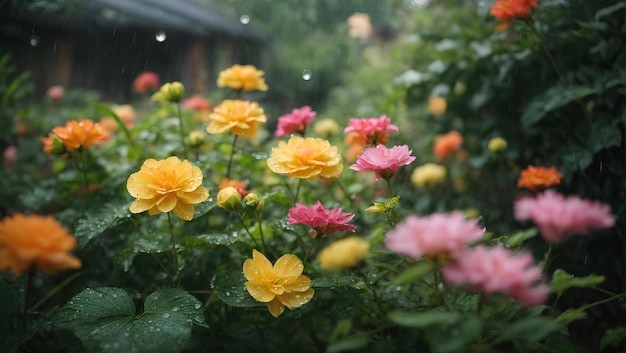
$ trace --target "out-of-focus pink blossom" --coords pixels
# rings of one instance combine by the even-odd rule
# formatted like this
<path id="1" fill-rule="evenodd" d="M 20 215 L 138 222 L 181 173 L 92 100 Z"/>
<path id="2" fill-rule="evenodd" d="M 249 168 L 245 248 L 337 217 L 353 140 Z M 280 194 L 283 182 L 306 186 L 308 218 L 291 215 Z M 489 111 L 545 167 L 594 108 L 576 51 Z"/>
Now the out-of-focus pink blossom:
<path id="1" fill-rule="evenodd" d="M 158 89 L 160 85 L 160 78 L 158 74 L 150 71 L 144 71 L 133 81 L 133 86 L 136 91 L 140 93 L 147 93 L 151 91 L 154 91 Z"/>
<path id="2" fill-rule="evenodd" d="M 314 239 L 318 234 L 327 235 L 336 232 L 355 232 L 357 226 L 347 223 L 356 215 L 349 213 L 343 213 L 341 208 L 329 209 L 325 209 L 319 200 L 313 205 L 309 207 L 297 202 L 295 206 L 289 209 L 287 224 L 291 225 L 296 224 L 303 224 L 311 226 L 314 231 L 311 235 Z"/>
<path id="3" fill-rule="evenodd" d="M 378 118 L 373 117 L 371 118 L 350 118 L 349 126 L 344 129 L 344 133 L 355 133 L 356 138 L 363 144 L 367 146 L 374 146 L 380 144 L 386 144 L 389 137 L 389 132 L 398 132 L 398 126 L 390 124 L 390 118 L 385 115 Z"/>
<path id="4" fill-rule="evenodd" d="M 347 19 L 347 21 L 349 28 L 349 36 L 353 38 L 357 38 L 365 40 L 371 37 L 373 33 L 372 25 L 370 19 L 370 15 L 363 13 L 355 13 Z"/>
<path id="5" fill-rule="evenodd" d="M 581 198 L 575 195 L 565 197 L 551 190 L 547 190 L 533 198 L 525 197 L 516 201 L 514 207 L 515 218 L 520 221 L 530 220 L 536 224 L 541 234 L 547 242 L 554 243 L 561 241 L 569 234 L 588 234 L 589 228 L 609 228 L 615 225 L 615 218 L 611 213 L 610 205 Z"/>
<path id="6" fill-rule="evenodd" d="M 410 164 L 417 157 L 411 156 L 412 150 L 409 149 L 407 145 L 395 146 L 388 148 L 381 144 L 380 144 L 375 147 L 366 148 L 361 155 L 357 158 L 356 163 L 349 168 L 356 171 L 374 171 L 377 179 L 381 178 L 381 177 L 388 180 L 395 175 L 398 167 Z"/>
<path id="7" fill-rule="evenodd" d="M 65 94 L 65 89 L 63 86 L 59 85 L 54 85 L 56 86 L 51 86 L 47 91 L 47 95 L 52 101 L 56 103 L 60 103 L 63 99 Z"/>
<path id="8" fill-rule="evenodd" d="M 410 215 L 394 228 L 387 233 L 385 247 L 397 253 L 418 259 L 425 255 L 432 256 L 443 255 L 460 249 L 469 243 L 482 238 L 486 229 L 479 226 L 477 220 L 466 220 L 464 212 L 456 211 L 449 214 L 436 213 L 423 217 L 419 217 L 415 215 Z"/>
<path id="9" fill-rule="evenodd" d="M 293 109 L 291 113 L 283 115 L 278 118 L 277 128 L 275 132 L 275 136 L 278 137 L 295 133 L 299 133 L 304 131 L 309 126 L 316 116 L 316 112 L 312 110 L 310 106 L 304 106 L 300 108 Z"/>
<path id="10" fill-rule="evenodd" d="M 210 110 L 212 106 L 210 102 L 199 95 L 195 95 L 182 101 L 182 107 L 188 109 L 192 109 L 198 111 L 206 111 Z"/>
<path id="11" fill-rule="evenodd" d="M 540 283 L 541 268 L 533 265 L 533 257 L 528 253 L 512 254 L 510 250 L 500 247 L 489 249 L 480 245 L 473 249 L 462 249 L 454 254 L 455 262 L 444 266 L 442 272 L 447 282 L 456 285 L 467 284 L 471 291 L 480 291 L 487 295 L 495 293 L 500 293 L 516 299 L 525 305 L 532 306 L 544 303 L 547 299 L 550 289 L 548 285 Z"/>
<path id="12" fill-rule="evenodd" d="M 4 162 L 6 166 L 10 166 L 14 165 L 17 157 L 17 147 L 13 145 L 10 145 L 5 149 L 3 154 L 4 160 Z"/>

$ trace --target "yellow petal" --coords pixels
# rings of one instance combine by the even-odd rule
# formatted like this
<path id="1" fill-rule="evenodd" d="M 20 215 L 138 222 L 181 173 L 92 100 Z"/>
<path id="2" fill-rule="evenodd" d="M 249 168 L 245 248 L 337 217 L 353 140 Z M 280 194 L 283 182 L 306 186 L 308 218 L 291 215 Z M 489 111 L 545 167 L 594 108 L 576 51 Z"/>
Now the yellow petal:
<path id="1" fill-rule="evenodd" d="M 283 284 L 284 287 L 286 292 L 301 292 L 305 291 L 310 288 L 311 284 L 311 282 L 310 278 L 304 275 L 300 275 L 294 279 L 287 281 Z"/>
<path id="2" fill-rule="evenodd" d="M 195 190 L 201 185 L 203 178 L 202 172 L 199 168 L 194 166 L 190 169 L 185 183 L 181 186 L 181 190 L 185 192 L 191 192 Z"/>
<path id="3" fill-rule="evenodd" d="M 269 302 L 275 299 L 276 295 L 267 288 L 267 286 L 253 283 L 253 282 L 248 281 L 244 283 L 249 294 L 256 300 L 260 302 Z"/>
<path id="4" fill-rule="evenodd" d="M 174 214 L 175 214 L 179 217 L 184 220 L 191 221 L 194 215 L 194 206 L 191 204 L 186 204 L 181 202 L 177 202 L 176 206 L 173 209 Z"/>
<path id="5" fill-rule="evenodd" d="M 199 203 L 205 201 L 209 197 L 209 193 L 207 189 L 203 187 L 199 187 L 193 191 L 187 192 L 177 192 L 177 196 L 180 200 L 178 201 L 183 201 L 184 203 L 193 204 Z"/>
<path id="6" fill-rule="evenodd" d="M 286 306 L 282 303 L 276 298 L 272 301 L 267 303 L 267 307 L 271 315 L 275 317 L 276 318 L 280 316 L 284 311 Z"/>
<path id="7" fill-rule="evenodd" d="M 310 288 L 303 292 L 296 292 L 286 293 L 276 298 L 290 309 L 298 308 L 307 303 L 311 300 L 314 294 L 314 289 Z"/>
<path id="8" fill-rule="evenodd" d="M 257 283 L 267 281 L 271 282 L 273 280 L 274 276 L 273 268 L 271 262 L 261 253 L 254 249 L 253 252 L 253 259 L 248 259 L 244 261 L 243 268 L 243 273 L 247 280 Z"/>
<path id="9" fill-rule="evenodd" d="M 147 187 L 147 183 L 144 176 L 137 173 L 132 173 L 128 179 L 127 184 L 127 189 L 130 195 L 136 198 L 143 199 L 148 199 L 156 196 L 156 192 L 152 188 Z"/>
<path id="10" fill-rule="evenodd" d="M 296 277 L 301 275 L 303 270 L 303 265 L 301 260 L 296 256 L 292 254 L 286 254 L 279 258 L 276 262 L 274 266 L 274 273 L 276 277 L 281 278 L 292 277 Z"/>
<path id="11" fill-rule="evenodd" d="M 159 211 L 162 212 L 168 212 L 172 210 L 176 206 L 177 202 L 177 197 L 173 194 L 168 194 L 163 196 L 160 200 L 158 200 L 156 204 Z"/>
<path id="12" fill-rule="evenodd" d="M 136 199 L 130 206 L 130 211 L 133 213 L 140 213 L 150 209 L 154 206 L 156 201 L 153 199 Z"/>

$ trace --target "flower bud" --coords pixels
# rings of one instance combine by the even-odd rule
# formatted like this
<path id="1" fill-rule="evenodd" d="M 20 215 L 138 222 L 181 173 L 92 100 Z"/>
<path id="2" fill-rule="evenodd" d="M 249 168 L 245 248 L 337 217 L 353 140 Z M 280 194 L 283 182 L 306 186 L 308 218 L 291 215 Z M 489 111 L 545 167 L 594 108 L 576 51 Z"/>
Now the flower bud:
<path id="1" fill-rule="evenodd" d="M 243 201 L 246 206 L 247 207 L 251 209 L 258 209 L 262 207 L 262 203 L 259 197 L 256 193 L 252 192 L 248 194 L 243 198 Z"/>
<path id="2" fill-rule="evenodd" d="M 65 154 L 67 151 L 66 147 L 63 143 L 58 137 L 54 136 L 52 139 L 52 146 L 50 152 L 53 155 L 59 156 Z"/>
<path id="3" fill-rule="evenodd" d="M 496 137 L 491 139 L 488 144 L 488 148 L 490 152 L 495 153 L 501 152 L 507 149 L 508 145 L 507 141 L 504 139 L 500 137 Z"/>
<path id="4" fill-rule="evenodd" d="M 387 209 L 384 204 L 379 203 L 375 203 L 375 204 L 365 209 L 366 212 L 375 213 L 382 213 L 386 211 L 387 211 Z"/>
<path id="5" fill-rule="evenodd" d="M 190 132 L 188 136 L 190 146 L 196 148 L 203 144 L 205 136 L 206 135 L 204 131 L 200 130 L 195 130 L 191 132 Z"/>
<path id="6" fill-rule="evenodd" d="M 417 187 L 429 187 L 442 182 L 446 179 L 447 170 L 445 166 L 432 163 L 427 163 L 415 169 L 411 175 L 410 179 L 412 184 Z"/>
<path id="7" fill-rule="evenodd" d="M 218 192 L 217 199 L 217 205 L 221 208 L 227 211 L 233 211 L 239 208 L 242 199 L 240 193 L 233 187 L 227 187 L 222 189 Z"/>
<path id="8" fill-rule="evenodd" d="M 313 130 L 317 135 L 321 136 L 326 137 L 338 134 L 341 130 L 340 126 L 335 120 L 330 118 L 325 118 L 327 119 L 322 119 L 316 122 L 313 126 Z"/>
<path id="9" fill-rule="evenodd" d="M 181 82 L 176 81 L 169 84 L 168 95 L 168 100 L 171 102 L 180 102 L 183 96 L 185 91 L 185 87 L 184 86 Z"/>

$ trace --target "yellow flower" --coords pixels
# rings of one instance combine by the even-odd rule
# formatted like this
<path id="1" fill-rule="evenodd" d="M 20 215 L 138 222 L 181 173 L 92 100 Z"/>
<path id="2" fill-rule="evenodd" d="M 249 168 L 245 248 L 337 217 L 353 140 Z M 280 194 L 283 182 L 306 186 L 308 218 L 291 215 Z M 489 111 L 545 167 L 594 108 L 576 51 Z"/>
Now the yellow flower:
<path id="1" fill-rule="evenodd" d="M 280 141 L 277 147 L 273 148 L 271 157 L 267 159 L 267 165 L 273 172 L 293 177 L 309 180 L 316 179 L 320 177 L 329 178 L 334 178 L 339 176 L 343 169 L 342 159 L 336 146 L 332 146 L 329 141 L 317 138 L 294 136 L 289 139 L 287 143 Z"/>
<path id="2" fill-rule="evenodd" d="M 81 260 L 67 253 L 76 248 L 76 239 L 51 216 L 43 217 L 36 215 L 25 215 L 17 213 L 0 221 L 0 271 L 10 268 L 16 276 L 29 269 L 33 264 L 46 273 L 52 273 L 58 270 L 69 269 L 76 269 L 81 267 Z"/>
<path id="3" fill-rule="evenodd" d="M 508 145 L 507 141 L 504 139 L 500 137 L 495 137 L 497 138 L 492 138 L 488 143 L 488 148 L 490 152 L 495 153 L 501 152 L 507 149 Z"/>
<path id="4" fill-rule="evenodd" d="M 370 243 L 355 236 L 352 236 L 347 238 L 336 241 L 321 251 L 318 256 L 317 259 L 322 269 L 336 270 L 348 268 L 356 266 L 358 262 L 365 258 L 368 254 Z"/>
<path id="5" fill-rule="evenodd" d="M 428 110 L 435 116 L 439 116 L 446 112 L 447 104 L 445 98 L 441 97 L 433 97 L 429 99 L 428 104 Z"/>
<path id="6" fill-rule="evenodd" d="M 256 300 L 260 302 L 267 303 L 267 307 L 270 313 L 275 317 L 279 316 L 285 311 L 285 306 L 291 310 L 302 306 L 310 301 L 314 294 L 314 290 L 310 288 L 311 282 L 310 278 L 302 274 L 303 268 L 302 262 L 297 256 L 290 254 L 284 255 L 277 260 L 273 267 L 271 263 L 264 255 L 255 249 L 253 252 L 253 259 L 246 259 L 243 265 L 243 272 L 246 279 L 245 286 L 250 295 Z"/>
<path id="7" fill-rule="evenodd" d="M 231 67 L 220 72 L 217 82 L 218 87 L 229 87 L 234 90 L 238 90 L 249 91 L 254 90 L 267 91 L 268 88 L 263 77 L 265 71 L 258 70 L 252 65 L 238 65 L 236 64 Z"/>
<path id="8" fill-rule="evenodd" d="M 163 102 L 180 102 L 185 90 L 184 86 L 181 82 L 176 81 L 164 84 L 160 87 L 159 91 L 152 95 L 152 101 Z"/>
<path id="9" fill-rule="evenodd" d="M 318 121 L 313 125 L 313 130 L 317 135 L 326 137 L 338 134 L 340 131 L 340 127 L 338 123 L 334 119 L 330 118 L 326 118 Z"/>
<path id="10" fill-rule="evenodd" d="M 139 171 L 130 175 L 127 182 L 127 191 L 136 199 L 129 208 L 132 213 L 140 213 L 148 210 L 150 215 L 173 211 L 179 217 L 185 220 L 192 220 L 194 213 L 194 204 L 205 201 L 209 196 L 208 190 L 201 186 L 203 178 L 202 171 L 197 166 L 192 166 L 188 160 L 181 161 L 178 157 L 173 156 L 163 160 L 148 159 L 144 162 Z"/>
<path id="11" fill-rule="evenodd" d="M 259 126 L 267 121 L 267 119 L 262 108 L 255 102 L 251 102 L 240 100 L 225 100 L 214 108 L 214 112 L 209 116 L 210 122 L 206 129 L 207 132 L 213 134 L 222 134 L 230 131 L 239 136 L 247 135 L 250 139 L 254 139 L 257 134 L 257 130 Z"/>
<path id="12" fill-rule="evenodd" d="M 444 181 L 447 173 L 447 170 L 445 166 L 440 165 L 433 163 L 427 163 L 419 167 L 414 170 L 411 176 L 411 181 L 414 186 L 421 187 L 430 186 Z"/>
<path id="13" fill-rule="evenodd" d="M 190 132 L 188 136 L 189 144 L 193 147 L 198 147 L 204 143 L 205 133 L 204 131 L 200 130 L 195 130 Z"/>
<path id="14" fill-rule="evenodd" d="M 241 204 L 242 198 L 239 192 L 233 186 L 230 186 L 220 189 L 217 196 L 217 206 L 227 211 L 233 211 L 237 209 Z"/>

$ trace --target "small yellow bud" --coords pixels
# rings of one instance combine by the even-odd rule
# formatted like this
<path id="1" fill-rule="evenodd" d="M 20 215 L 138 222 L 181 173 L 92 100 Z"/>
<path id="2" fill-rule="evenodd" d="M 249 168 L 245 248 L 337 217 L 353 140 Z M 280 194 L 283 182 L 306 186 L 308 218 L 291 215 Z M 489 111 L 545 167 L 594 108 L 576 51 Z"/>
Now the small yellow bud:
<path id="1" fill-rule="evenodd" d="M 340 270 L 356 266 L 359 262 L 368 256 L 370 245 L 367 241 L 361 239 L 355 236 L 351 236 L 334 242 L 319 253 L 317 259 L 322 269 L 333 270 Z"/>
<path id="2" fill-rule="evenodd" d="M 151 100 L 155 102 L 157 102 L 164 103 L 168 101 L 167 98 L 163 92 L 159 91 L 157 91 L 151 96 Z"/>
<path id="3" fill-rule="evenodd" d="M 433 163 L 427 163 L 415 169 L 411 175 L 410 179 L 413 185 L 419 187 L 428 187 L 442 182 L 446 179 L 447 170 L 445 166 L 440 165 Z"/>
<path id="4" fill-rule="evenodd" d="M 188 137 L 189 141 L 189 145 L 192 147 L 198 147 L 204 143 L 204 139 L 206 135 L 205 131 L 199 130 L 195 130 L 191 132 L 190 132 Z"/>
<path id="5" fill-rule="evenodd" d="M 251 209 L 257 209 L 261 208 L 262 204 L 262 203 L 259 197 L 256 193 L 251 192 L 244 197 L 243 201 L 246 206 L 247 207 Z"/>
<path id="6" fill-rule="evenodd" d="M 475 219 L 479 217 L 480 216 L 480 212 L 478 209 L 474 208 L 470 208 L 465 211 L 465 217 L 468 219 Z"/>
<path id="7" fill-rule="evenodd" d="M 217 206 L 227 211 L 233 211 L 239 208 L 241 201 L 241 196 L 237 190 L 233 187 L 227 187 L 222 189 L 218 192 L 217 199 Z"/>
<path id="8" fill-rule="evenodd" d="M 504 139 L 500 137 L 496 137 L 491 139 L 488 144 L 488 148 L 490 152 L 495 153 L 501 152 L 507 149 L 508 145 L 507 141 Z"/>
<path id="9" fill-rule="evenodd" d="M 466 90 L 466 85 L 465 83 L 461 81 L 457 81 L 454 86 L 453 91 L 455 95 L 460 96 L 464 94 Z"/>
<path id="10" fill-rule="evenodd" d="M 375 213 L 382 213 L 386 211 L 387 210 L 385 206 L 383 204 L 377 203 L 365 209 L 366 212 Z"/>
<path id="11" fill-rule="evenodd" d="M 330 118 L 326 118 L 318 121 L 313 125 L 313 129 L 314 133 L 320 136 L 327 137 L 338 134 L 340 131 L 340 127 L 336 120 Z"/>
<path id="12" fill-rule="evenodd" d="M 185 91 L 185 87 L 184 86 L 181 82 L 176 81 L 169 84 L 168 95 L 168 100 L 172 102 L 180 102 L 183 96 Z"/>

